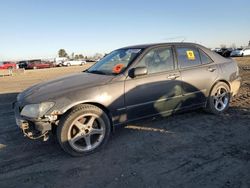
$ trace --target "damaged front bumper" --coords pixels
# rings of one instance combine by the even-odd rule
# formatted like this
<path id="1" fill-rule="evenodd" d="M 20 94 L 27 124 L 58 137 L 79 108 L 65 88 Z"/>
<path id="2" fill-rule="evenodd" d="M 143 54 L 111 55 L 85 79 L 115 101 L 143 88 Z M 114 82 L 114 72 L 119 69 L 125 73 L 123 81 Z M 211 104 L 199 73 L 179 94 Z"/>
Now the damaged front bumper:
<path id="1" fill-rule="evenodd" d="M 24 135 L 25 136 L 33 140 L 38 139 L 43 139 L 43 141 L 47 141 L 49 137 L 49 131 L 51 131 L 51 124 L 42 122 L 35 122 L 35 123 L 30 121 L 17 119 L 16 120 L 18 126 L 22 131 Z"/>
<path id="2" fill-rule="evenodd" d="M 13 107 L 15 114 L 15 118 L 17 126 L 21 129 L 24 135 L 25 136 L 33 140 L 38 139 L 43 139 L 43 141 L 47 141 L 49 137 L 49 133 L 52 129 L 52 127 L 53 119 L 57 119 L 56 118 L 54 115 L 53 118 L 49 117 L 47 117 L 36 119 L 31 119 L 27 117 L 22 117 L 20 114 L 21 109 L 20 108 L 17 101 L 16 103 L 13 103 Z"/>

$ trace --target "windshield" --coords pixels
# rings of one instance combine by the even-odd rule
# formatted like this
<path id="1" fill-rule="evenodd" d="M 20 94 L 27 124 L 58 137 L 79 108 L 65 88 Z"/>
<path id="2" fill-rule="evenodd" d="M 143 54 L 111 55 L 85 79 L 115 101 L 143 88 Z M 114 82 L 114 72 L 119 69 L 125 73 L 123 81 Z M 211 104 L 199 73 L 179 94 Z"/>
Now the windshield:
<path id="1" fill-rule="evenodd" d="M 99 61 L 87 70 L 87 72 L 92 73 L 100 74 L 115 75 L 122 73 L 135 58 L 141 53 L 142 49 L 120 49 L 112 52 Z"/>

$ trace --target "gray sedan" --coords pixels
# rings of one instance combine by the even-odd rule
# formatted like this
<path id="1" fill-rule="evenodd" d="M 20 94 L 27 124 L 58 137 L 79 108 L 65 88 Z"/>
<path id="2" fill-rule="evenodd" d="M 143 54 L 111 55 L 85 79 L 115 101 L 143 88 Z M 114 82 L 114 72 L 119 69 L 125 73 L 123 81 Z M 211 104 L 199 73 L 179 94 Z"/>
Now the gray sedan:
<path id="1" fill-rule="evenodd" d="M 32 139 L 42 138 L 47 141 L 51 132 L 56 133 L 59 142 L 64 151 L 74 156 L 80 156 L 91 153 L 98 150 L 103 147 L 108 140 L 111 132 L 114 130 L 114 127 L 154 116 L 166 116 L 176 112 L 200 108 L 204 108 L 207 112 L 215 114 L 223 113 L 229 106 L 230 98 L 236 94 L 240 87 L 241 81 L 237 64 L 231 59 L 227 59 L 219 55 L 200 45 L 191 43 L 165 43 L 163 44 L 153 44 L 132 46 L 119 49 L 112 52 L 88 69 L 77 74 L 67 76 L 36 85 L 27 89 L 18 95 L 17 100 L 14 105 L 16 120 L 17 124 L 26 136 Z"/>

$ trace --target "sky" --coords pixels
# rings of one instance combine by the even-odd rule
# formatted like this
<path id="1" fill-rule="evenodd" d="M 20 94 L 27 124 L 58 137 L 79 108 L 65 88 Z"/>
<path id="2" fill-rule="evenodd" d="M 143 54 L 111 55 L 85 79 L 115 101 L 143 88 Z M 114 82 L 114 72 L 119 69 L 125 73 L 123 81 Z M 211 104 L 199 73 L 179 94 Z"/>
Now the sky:
<path id="1" fill-rule="evenodd" d="M 246 46 L 250 38 L 250 0 L 211 0 L 207 1 L 197 0 L 177 0 L 173 1 L 167 0 L 125 0 L 123 1 L 115 0 L 23 0 L 0 0 L 0 60 L 16 60 L 36 58 L 49 58 L 56 57 L 58 50 L 62 48 L 66 50 L 68 54 L 75 53 L 75 54 L 92 55 L 96 53 L 107 53 L 115 49 L 129 45 L 150 43 L 182 41 L 198 43 L 210 48 L 218 47 L 222 44 L 229 46 L 233 44 L 240 46 Z"/>

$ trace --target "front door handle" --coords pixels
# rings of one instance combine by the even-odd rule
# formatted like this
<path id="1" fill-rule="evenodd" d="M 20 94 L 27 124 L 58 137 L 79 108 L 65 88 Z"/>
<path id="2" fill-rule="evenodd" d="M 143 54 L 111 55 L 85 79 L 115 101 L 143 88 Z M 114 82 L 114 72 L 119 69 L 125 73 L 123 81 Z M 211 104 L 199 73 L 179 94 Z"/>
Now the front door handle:
<path id="1" fill-rule="evenodd" d="M 176 75 L 169 75 L 167 78 L 171 80 L 174 80 L 180 76 Z"/>
<path id="2" fill-rule="evenodd" d="M 213 67 L 209 67 L 208 70 L 208 71 L 213 72 L 217 69 Z"/>

